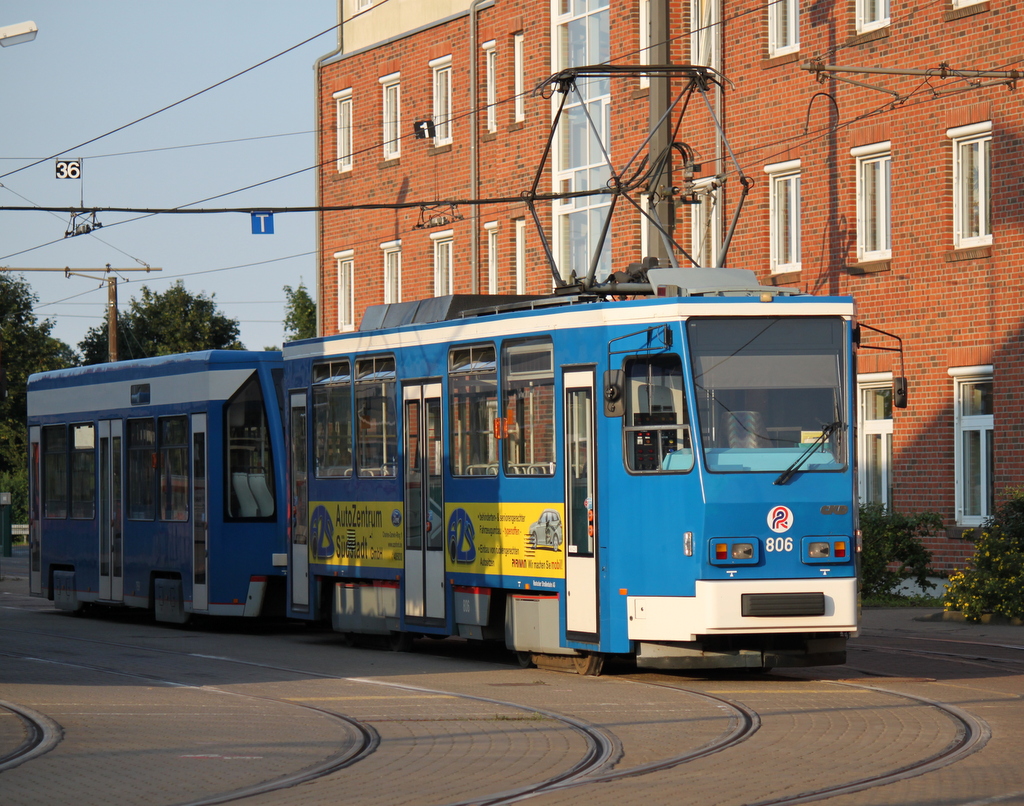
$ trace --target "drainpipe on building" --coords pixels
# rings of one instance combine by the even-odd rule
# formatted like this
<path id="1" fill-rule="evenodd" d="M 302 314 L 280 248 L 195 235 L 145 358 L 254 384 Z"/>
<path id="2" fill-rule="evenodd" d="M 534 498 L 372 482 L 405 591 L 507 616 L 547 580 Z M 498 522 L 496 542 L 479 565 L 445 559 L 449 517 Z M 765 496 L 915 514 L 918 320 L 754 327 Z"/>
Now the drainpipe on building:
<path id="1" fill-rule="evenodd" d="M 657 205 L 652 206 L 651 212 L 669 233 L 674 232 L 675 214 L 671 190 L 672 180 L 668 155 L 671 144 L 671 121 L 666 119 L 659 125 L 669 106 L 671 85 L 669 77 L 651 75 L 649 87 L 649 125 L 657 127 L 652 134 L 649 147 L 652 158 L 664 156 L 661 173 L 651 176 L 651 184 L 654 190 L 661 198 Z M 652 0 L 650 9 L 651 43 L 649 64 L 665 65 L 670 63 L 669 39 L 669 0 Z M 676 265 L 674 256 L 666 240 L 653 224 L 648 222 L 650 236 L 648 242 L 651 255 L 658 258 L 660 265 Z"/>
<path id="2" fill-rule="evenodd" d="M 479 196 L 479 104 L 478 95 L 479 91 L 478 68 L 478 11 L 483 4 L 492 4 L 495 0 L 472 0 L 469 10 L 470 20 L 469 44 L 470 102 L 470 123 L 471 127 L 470 146 L 470 198 L 476 200 Z M 478 204 L 472 205 L 470 243 L 471 279 L 471 294 L 478 294 L 480 289 L 479 274 L 479 233 L 480 209 Z"/>
<path id="3" fill-rule="evenodd" d="M 321 284 L 323 252 L 322 241 L 322 222 L 323 212 L 319 210 L 323 202 L 321 152 L 322 135 L 321 130 L 322 121 L 321 108 L 321 71 L 324 62 L 343 52 L 343 0 L 337 0 L 336 8 L 337 20 L 337 44 L 333 50 L 317 59 L 314 65 L 314 79 L 315 83 L 314 98 L 314 117 L 315 123 L 314 142 L 316 172 L 315 185 L 315 205 L 317 209 L 315 221 L 315 283 L 317 304 L 316 309 L 316 331 L 318 336 L 323 336 L 322 323 L 322 288 Z"/>

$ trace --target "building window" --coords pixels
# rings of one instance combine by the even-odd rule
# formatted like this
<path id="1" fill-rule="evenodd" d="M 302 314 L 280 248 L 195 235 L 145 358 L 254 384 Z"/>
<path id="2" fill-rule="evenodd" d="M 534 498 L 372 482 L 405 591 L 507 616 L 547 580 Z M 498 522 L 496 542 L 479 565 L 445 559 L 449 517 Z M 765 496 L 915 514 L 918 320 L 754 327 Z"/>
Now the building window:
<path id="1" fill-rule="evenodd" d="M 487 288 L 489 294 L 498 294 L 498 226 L 497 222 L 489 222 L 484 224 L 487 241 Z"/>
<path id="2" fill-rule="evenodd" d="M 452 97 L 452 62 L 450 55 L 429 62 L 433 72 L 433 119 L 435 127 L 434 146 L 449 145 L 453 140 L 451 111 Z"/>
<path id="3" fill-rule="evenodd" d="M 859 261 L 883 260 L 891 258 L 891 238 L 890 234 L 891 216 L 891 160 L 889 141 L 852 149 L 850 154 L 856 158 L 857 226 L 857 255 Z"/>
<path id="4" fill-rule="evenodd" d="M 721 241 L 721 212 L 719 204 L 718 185 L 714 178 L 708 178 L 694 183 L 694 191 L 699 203 L 690 205 L 691 215 L 691 256 L 699 267 L 713 267 L 717 265 Z"/>
<path id="5" fill-rule="evenodd" d="M 776 0 L 768 4 L 769 49 L 769 58 L 797 52 L 800 46 L 799 25 L 799 0 Z"/>
<path id="6" fill-rule="evenodd" d="M 885 27 L 890 24 L 890 0 L 856 0 L 856 29 L 859 34 Z"/>
<path id="7" fill-rule="evenodd" d="M 517 219 L 514 221 L 515 229 L 515 243 L 514 247 L 515 259 L 515 294 L 526 294 L 526 223 L 525 219 Z"/>
<path id="8" fill-rule="evenodd" d="M 496 44 L 493 40 L 483 44 L 485 63 L 485 87 L 486 109 L 486 132 L 491 133 L 497 132 L 497 57 Z"/>
<path id="9" fill-rule="evenodd" d="M 352 115 L 352 89 L 346 89 L 334 94 L 336 105 L 337 127 L 337 171 L 342 172 L 350 171 L 353 166 Z"/>
<path id="10" fill-rule="evenodd" d="M 356 0 L 356 6 L 357 10 L 363 10 L 369 8 L 373 4 L 374 0 Z"/>
<path id="11" fill-rule="evenodd" d="M 690 28 L 691 64 L 708 66 L 720 70 L 720 13 L 719 0 L 690 0 Z"/>
<path id="12" fill-rule="evenodd" d="M 765 172 L 769 175 L 770 195 L 770 261 L 772 273 L 799 271 L 801 267 L 801 250 L 800 221 L 801 217 L 800 196 L 800 160 L 765 166 Z"/>
<path id="13" fill-rule="evenodd" d="M 952 140 L 954 244 L 955 248 L 967 248 L 991 244 L 992 238 L 990 219 L 990 179 L 991 121 L 950 129 L 945 133 Z"/>
<path id="14" fill-rule="evenodd" d="M 858 376 L 859 392 L 859 415 L 858 432 L 860 461 L 859 466 L 859 486 L 861 502 L 879 504 L 892 511 L 892 451 L 893 429 L 892 400 L 892 373 L 877 373 Z"/>
<path id="15" fill-rule="evenodd" d="M 514 121 L 520 122 L 525 120 L 525 76 L 524 53 L 524 34 L 518 33 L 513 36 L 513 67 Z"/>
<path id="16" fill-rule="evenodd" d="M 401 302 L 401 241 L 394 241 L 381 244 L 384 264 L 383 269 L 383 301 L 385 304 Z"/>
<path id="17" fill-rule="evenodd" d="M 400 157 L 401 145 L 400 133 L 401 125 L 401 112 L 400 73 L 395 73 L 379 79 L 382 86 L 382 130 L 383 156 L 385 160 L 396 159 Z"/>
<path id="18" fill-rule="evenodd" d="M 341 252 L 335 253 L 335 258 L 337 262 L 337 292 L 338 326 L 339 333 L 354 330 L 354 253 L 351 249 Z"/>
<path id="19" fill-rule="evenodd" d="M 949 373 L 954 379 L 955 399 L 954 403 L 956 482 L 956 507 L 958 524 L 969 526 L 977 526 L 994 513 L 994 446 L 993 385 L 991 365 L 950 369 Z"/>
<path id="20" fill-rule="evenodd" d="M 558 126 L 552 186 L 561 192 L 580 192 L 605 188 L 611 176 L 608 156 L 611 126 L 611 87 L 608 77 L 581 77 L 576 80 L 576 91 L 568 94 Z M 554 203 L 556 251 L 559 272 L 563 278 L 587 276 L 596 258 L 595 280 L 604 280 L 611 273 L 611 251 L 607 240 L 601 241 L 605 222 L 610 210 L 610 197 L 602 195 L 562 198 Z M 577 66 L 607 63 L 611 57 L 610 48 L 611 31 L 608 0 L 590 0 L 590 2 L 560 3 L 561 9 L 554 21 L 556 67 L 560 70 Z"/>
<path id="21" fill-rule="evenodd" d="M 448 230 L 443 232 L 433 233 L 430 237 L 433 243 L 434 277 L 434 297 L 448 296 L 453 293 L 453 230 Z"/>
<path id="22" fill-rule="evenodd" d="M 954 9 L 966 7 L 979 4 L 979 3 L 986 2 L 986 0 L 952 0 L 952 6 Z"/>

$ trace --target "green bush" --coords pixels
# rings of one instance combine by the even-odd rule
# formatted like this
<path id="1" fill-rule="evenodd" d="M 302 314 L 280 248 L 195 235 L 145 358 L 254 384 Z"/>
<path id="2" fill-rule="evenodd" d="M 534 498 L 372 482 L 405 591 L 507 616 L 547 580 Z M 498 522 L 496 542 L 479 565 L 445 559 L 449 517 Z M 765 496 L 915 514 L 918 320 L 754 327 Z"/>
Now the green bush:
<path id="1" fill-rule="evenodd" d="M 992 613 L 1014 618 L 1024 618 L 1024 509 L 1024 490 L 1010 490 L 1009 498 L 983 526 L 964 535 L 974 542 L 974 554 L 968 569 L 958 571 L 951 575 L 943 600 L 946 610 L 960 610 L 969 621 L 978 621 L 983 614 Z"/>
<path id="2" fill-rule="evenodd" d="M 927 580 L 931 553 L 924 546 L 921 538 L 931 534 L 942 526 L 942 519 L 937 513 L 923 512 L 908 516 L 888 510 L 879 503 L 863 504 L 860 509 L 860 526 L 862 533 L 861 573 L 863 598 L 873 598 L 899 596 L 897 590 L 907 579 L 913 579 L 923 591 L 935 586 Z"/>

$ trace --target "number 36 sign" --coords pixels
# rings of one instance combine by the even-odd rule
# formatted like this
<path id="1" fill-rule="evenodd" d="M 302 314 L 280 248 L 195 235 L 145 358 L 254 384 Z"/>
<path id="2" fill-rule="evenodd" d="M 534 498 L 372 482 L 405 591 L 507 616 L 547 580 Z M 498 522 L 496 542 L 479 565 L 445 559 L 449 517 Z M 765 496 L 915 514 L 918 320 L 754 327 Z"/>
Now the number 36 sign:
<path id="1" fill-rule="evenodd" d="M 80 160 L 56 160 L 55 165 L 55 174 L 57 179 L 79 179 L 82 175 L 82 165 Z"/>

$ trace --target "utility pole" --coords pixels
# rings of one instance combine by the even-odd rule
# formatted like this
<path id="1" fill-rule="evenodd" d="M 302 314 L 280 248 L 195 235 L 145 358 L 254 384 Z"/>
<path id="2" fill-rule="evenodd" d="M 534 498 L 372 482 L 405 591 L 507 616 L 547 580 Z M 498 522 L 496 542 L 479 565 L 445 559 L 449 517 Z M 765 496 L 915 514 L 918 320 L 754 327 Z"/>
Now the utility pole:
<path id="1" fill-rule="evenodd" d="M 109 263 L 104 268 L 94 269 L 90 268 L 73 270 L 68 267 L 60 268 L 24 268 L 0 267 L 0 272 L 63 272 L 66 277 L 76 276 L 106 282 L 108 291 L 107 311 L 108 317 L 108 362 L 115 362 L 119 360 L 118 355 L 117 321 L 118 313 L 117 286 L 117 274 L 136 272 L 160 272 L 161 268 L 148 267 L 142 268 L 112 268 Z M 105 276 L 98 276 L 84 272 L 100 272 Z"/>

